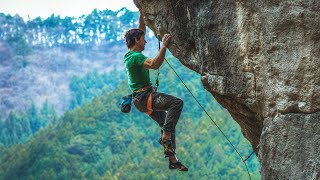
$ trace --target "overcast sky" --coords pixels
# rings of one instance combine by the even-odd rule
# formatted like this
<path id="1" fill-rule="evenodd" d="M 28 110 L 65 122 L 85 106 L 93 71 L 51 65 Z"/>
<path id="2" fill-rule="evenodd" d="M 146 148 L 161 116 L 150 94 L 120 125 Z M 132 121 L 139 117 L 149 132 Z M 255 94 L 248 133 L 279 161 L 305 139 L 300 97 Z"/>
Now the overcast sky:
<path id="1" fill-rule="evenodd" d="M 71 17 L 78 17 L 82 15 L 91 13 L 93 9 L 103 10 L 105 9 L 118 10 L 123 7 L 127 7 L 129 9 L 133 11 L 139 10 L 135 6 L 132 0 L 0 0 L 0 12 L 13 15 L 18 14 L 27 20 L 28 16 L 32 19 L 39 16 L 43 18 L 50 16 L 54 13 L 55 15 L 59 15 L 62 17 L 68 16 Z"/>

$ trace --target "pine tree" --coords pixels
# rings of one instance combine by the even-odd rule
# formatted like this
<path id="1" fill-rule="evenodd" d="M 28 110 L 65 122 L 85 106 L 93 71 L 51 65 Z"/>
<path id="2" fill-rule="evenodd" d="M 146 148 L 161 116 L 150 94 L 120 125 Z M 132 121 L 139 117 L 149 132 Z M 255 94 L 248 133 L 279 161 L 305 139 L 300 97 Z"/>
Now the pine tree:
<path id="1" fill-rule="evenodd" d="M 41 125 L 40 124 L 38 114 L 36 107 L 34 103 L 33 102 L 29 110 L 28 111 L 28 118 L 30 123 L 30 127 L 32 131 L 32 133 L 33 133 L 37 132 L 40 128 Z"/>

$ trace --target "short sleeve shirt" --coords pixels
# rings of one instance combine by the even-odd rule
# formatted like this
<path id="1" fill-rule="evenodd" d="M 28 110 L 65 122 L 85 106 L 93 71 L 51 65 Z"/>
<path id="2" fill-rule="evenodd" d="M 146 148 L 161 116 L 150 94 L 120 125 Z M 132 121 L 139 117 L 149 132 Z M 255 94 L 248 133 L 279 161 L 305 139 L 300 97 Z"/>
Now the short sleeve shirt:
<path id="1" fill-rule="evenodd" d="M 152 84 L 152 82 L 150 80 L 149 69 L 143 67 L 143 64 L 147 58 L 147 57 L 142 54 L 141 52 L 134 51 L 130 51 L 126 53 L 124 57 L 124 61 L 128 78 L 128 82 L 131 89 L 132 90 L 134 91 L 146 86 L 151 86 Z"/>

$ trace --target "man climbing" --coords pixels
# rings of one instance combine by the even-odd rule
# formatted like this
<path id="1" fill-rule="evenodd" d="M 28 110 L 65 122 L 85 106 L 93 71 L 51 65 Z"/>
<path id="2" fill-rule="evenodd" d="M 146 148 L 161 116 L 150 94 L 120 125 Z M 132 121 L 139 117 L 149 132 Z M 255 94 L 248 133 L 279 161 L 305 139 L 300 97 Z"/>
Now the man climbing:
<path id="1" fill-rule="evenodd" d="M 176 145 L 175 142 L 175 128 L 179 119 L 183 106 L 183 101 L 176 97 L 163 93 L 157 92 L 153 89 L 149 74 L 149 69 L 158 69 L 163 64 L 167 47 L 172 39 L 172 35 L 168 34 L 165 34 L 162 39 L 162 47 L 159 51 L 158 55 L 153 59 L 148 58 L 142 54 L 146 44 L 145 36 L 146 28 L 142 14 L 139 8 L 140 13 L 139 22 L 139 29 L 131 29 L 126 32 L 125 37 L 127 48 L 130 50 L 124 55 L 124 60 L 127 73 L 129 86 L 133 92 L 133 100 L 135 105 L 138 110 L 147 114 L 158 123 L 161 128 L 162 137 L 159 139 L 159 143 L 164 147 L 164 155 L 169 158 L 169 169 L 177 169 L 181 171 L 188 171 L 188 168 L 179 162 L 175 154 Z"/>

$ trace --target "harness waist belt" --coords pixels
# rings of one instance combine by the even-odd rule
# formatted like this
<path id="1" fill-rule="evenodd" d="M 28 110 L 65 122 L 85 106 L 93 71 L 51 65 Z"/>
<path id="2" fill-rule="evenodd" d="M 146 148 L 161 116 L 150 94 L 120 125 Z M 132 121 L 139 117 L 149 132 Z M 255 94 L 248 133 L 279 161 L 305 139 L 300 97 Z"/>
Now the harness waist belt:
<path id="1" fill-rule="evenodd" d="M 151 86 L 146 86 L 144 87 L 139 89 L 135 91 L 132 92 L 141 92 L 149 90 L 149 89 L 153 87 Z"/>
<path id="2" fill-rule="evenodd" d="M 145 113 L 149 115 L 153 112 L 152 105 L 152 90 L 148 96 L 147 103 L 147 110 L 149 111 L 145 112 Z M 152 86 L 146 86 L 144 87 L 139 89 L 135 91 L 132 91 L 135 93 L 142 92 L 152 89 Z"/>

